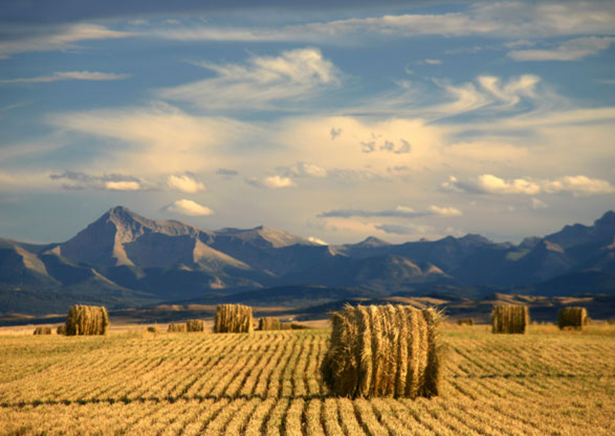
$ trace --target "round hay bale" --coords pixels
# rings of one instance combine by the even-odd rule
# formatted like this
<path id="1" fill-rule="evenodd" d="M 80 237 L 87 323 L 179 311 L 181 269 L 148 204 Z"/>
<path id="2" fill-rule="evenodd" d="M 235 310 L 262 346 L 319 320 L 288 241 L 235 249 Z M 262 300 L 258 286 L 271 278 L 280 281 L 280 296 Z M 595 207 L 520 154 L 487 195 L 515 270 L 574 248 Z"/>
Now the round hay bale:
<path id="1" fill-rule="evenodd" d="M 473 326 L 474 324 L 474 319 L 472 318 L 461 318 L 463 319 L 458 319 L 456 324 L 459 326 Z"/>
<path id="2" fill-rule="evenodd" d="M 352 307 L 348 305 L 341 311 L 332 313 L 332 331 L 329 347 L 320 368 L 323 379 L 333 394 L 341 396 L 360 397 L 407 397 L 414 398 L 418 396 L 430 397 L 438 394 L 440 387 L 440 354 L 439 337 L 437 332 L 440 316 L 434 309 L 416 309 L 409 306 L 399 305 Z"/>
<path id="3" fill-rule="evenodd" d="M 66 324 L 61 324 L 61 325 L 57 327 L 56 332 L 59 335 L 66 335 Z"/>
<path id="4" fill-rule="evenodd" d="M 253 330 L 253 322 L 252 309 L 251 307 L 238 304 L 223 304 L 217 306 L 214 329 L 214 333 L 251 333 Z"/>
<path id="5" fill-rule="evenodd" d="M 36 327 L 33 334 L 36 335 L 51 335 L 52 333 L 52 328 L 50 327 Z"/>
<path id="6" fill-rule="evenodd" d="M 263 317 L 259 319 L 259 330 L 263 331 L 264 330 L 280 330 L 281 326 L 280 319 L 275 317 Z"/>
<path id="7" fill-rule="evenodd" d="M 109 319 L 107 311 L 105 307 L 79 305 L 71 307 L 69 310 L 66 323 L 66 335 L 70 336 L 79 335 L 103 335 L 107 332 L 109 324 Z"/>
<path id="8" fill-rule="evenodd" d="M 186 332 L 187 330 L 187 325 L 183 323 L 170 323 L 168 326 L 167 332 L 170 333 L 179 333 Z"/>
<path id="9" fill-rule="evenodd" d="M 186 323 L 186 328 L 187 332 L 204 332 L 205 328 L 205 324 L 203 320 L 188 320 Z"/>
<path id="10" fill-rule="evenodd" d="M 575 329 L 582 330 L 584 326 L 588 324 L 588 319 L 587 312 L 586 308 L 582 307 L 566 307 L 559 310 L 558 315 L 558 327 L 561 329 Z"/>
<path id="11" fill-rule="evenodd" d="M 527 306 L 521 305 L 497 305 L 493 307 L 492 314 L 492 333 L 497 334 L 503 333 L 506 334 L 525 334 L 527 326 L 530 324 L 529 312 Z"/>

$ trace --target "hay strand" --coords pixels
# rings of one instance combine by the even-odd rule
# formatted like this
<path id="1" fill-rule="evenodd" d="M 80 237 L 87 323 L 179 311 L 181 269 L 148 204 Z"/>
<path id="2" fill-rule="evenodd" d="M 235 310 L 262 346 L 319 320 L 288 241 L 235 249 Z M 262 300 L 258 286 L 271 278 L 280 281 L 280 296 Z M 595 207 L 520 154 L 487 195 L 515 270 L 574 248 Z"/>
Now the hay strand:
<path id="1" fill-rule="evenodd" d="M 433 309 L 422 310 L 403 305 L 353 307 L 347 306 L 341 311 L 332 313 L 332 330 L 330 344 L 320 368 L 323 379 L 334 395 L 356 397 L 413 397 L 421 396 L 430 397 L 439 393 L 440 375 L 441 371 L 439 337 L 437 332 L 440 315 Z"/>
<path id="2" fill-rule="evenodd" d="M 582 330 L 586 324 L 588 326 L 588 319 L 587 312 L 586 308 L 582 307 L 566 307 L 559 310 L 558 315 L 558 327 L 561 329 L 573 329 Z"/>
<path id="3" fill-rule="evenodd" d="M 109 324 L 109 319 L 107 311 L 105 307 L 81 305 L 77 305 L 70 308 L 68 314 L 64 333 L 68 336 L 81 335 L 103 335 L 107 332 Z"/>
<path id="4" fill-rule="evenodd" d="M 215 333 L 251 333 L 253 330 L 253 323 L 252 308 L 244 305 L 223 304 L 217 306 L 214 330 Z"/>

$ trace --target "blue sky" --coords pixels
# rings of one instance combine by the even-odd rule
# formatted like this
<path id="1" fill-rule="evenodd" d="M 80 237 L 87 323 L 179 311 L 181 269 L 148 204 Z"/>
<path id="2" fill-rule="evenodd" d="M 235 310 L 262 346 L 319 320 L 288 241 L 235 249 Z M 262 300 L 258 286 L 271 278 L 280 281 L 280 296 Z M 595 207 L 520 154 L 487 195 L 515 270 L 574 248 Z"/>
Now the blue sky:
<path id="1" fill-rule="evenodd" d="M 148 2 L 7 2 L 0 14 L 0 202 L 0 236 L 36 242 L 62 241 L 118 203 L 155 219 L 181 219 L 203 228 L 270 226 L 330 243 L 353 242 L 372 235 L 394 242 L 479 232 L 499 241 L 549 233 L 575 221 L 588 224 L 615 205 L 615 10 L 614 2 L 382 2 L 376 7 L 370 2 L 259 2 Z"/>

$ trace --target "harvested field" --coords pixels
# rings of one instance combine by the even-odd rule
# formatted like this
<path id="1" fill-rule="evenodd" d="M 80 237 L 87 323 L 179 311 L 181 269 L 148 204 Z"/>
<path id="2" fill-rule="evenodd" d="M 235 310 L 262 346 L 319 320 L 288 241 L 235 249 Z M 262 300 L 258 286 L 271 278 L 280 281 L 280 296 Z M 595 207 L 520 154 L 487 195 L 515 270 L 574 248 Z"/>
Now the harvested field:
<path id="1" fill-rule="evenodd" d="M 92 434 L 163 435 L 387 435 L 615 435 L 615 326 L 588 326 L 582 331 L 561 331 L 555 326 L 529 326 L 526 335 L 492 335 L 490 326 L 480 325 L 461 329 L 453 326 L 442 331 L 446 355 L 441 395 L 428 399 L 351 399 L 330 395 L 317 370 L 326 351 L 331 330 L 317 329 L 255 332 L 250 335 L 186 334 L 150 335 L 147 331 L 96 336 L 35 336 L 30 334 L 0 336 L 0 435 L 67 435 Z"/>

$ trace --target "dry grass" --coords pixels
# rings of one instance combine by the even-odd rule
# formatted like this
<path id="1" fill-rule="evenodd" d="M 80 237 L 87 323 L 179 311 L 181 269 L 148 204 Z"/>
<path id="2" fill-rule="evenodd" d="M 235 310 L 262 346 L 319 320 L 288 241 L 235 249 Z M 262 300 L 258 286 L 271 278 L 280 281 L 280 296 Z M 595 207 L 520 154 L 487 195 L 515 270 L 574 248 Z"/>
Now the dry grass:
<path id="1" fill-rule="evenodd" d="M 187 332 L 204 332 L 205 330 L 205 324 L 203 320 L 190 320 L 186 321 L 186 328 Z"/>
<path id="2" fill-rule="evenodd" d="M 223 304 L 217 306 L 214 329 L 214 333 L 251 333 L 253 330 L 253 322 L 252 309 L 251 307 L 238 304 Z"/>
<path id="3" fill-rule="evenodd" d="M 333 313 L 332 320 L 333 327 L 329 349 L 325 355 L 321 367 L 322 378 L 335 395 L 357 397 L 407 397 L 414 398 L 418 396 L 430 397 L 438 394 L 440 383 L 440 354 L 438 332 L 439 314 L 433 309 L 418 309 L 402 305 L 356 307 L 346 306 L 342 311 Z"/>
<path id="4" fill-rule="evenodd" d="M 50 327 L 36 327 L 33 334 L 36 335 L 51 335 L 52 333 L 52 328 Z"/>
<path id="5" fill-rule="evenodd" d="M 79 305 L 70 307 L 66 323 L 65 333 L 67 336 L 82 335 L 103 335 L 107 333 L 109 323 L 109 319 L 107 311 L 105 307 Z"/>
<path id="6" fill-rule="evenodd" d="M 327 349 L 331 330 L 275 331 L 249 335 L 165 334 L 154 337 L 141 324 L 122 327 L 117 323 L 106 337 L 94 336 L 71 338 L 53 335 L 42 338 L 31 334 L 34 326 L 27 326 L 27 333 L 0 336 L 0 435 L 81 435 L 182 436 L 234 434 L 260 436 L 272 435 L 339 436 L 345 435 L 488 436 L 512 435 L 612 436 L 615 432 L 615 327 L 605 324 L 589 326 L 582 331 L 561 331 L 555 325 L 530 326 L 526 335 L 493 335 L 487 326 L 465 328 L 441 326 L 442 342 L 447 345 L 446 376 L 442 382 L 445 395 L 424 399 L 391 398 L 351 399 L 331 394 L 316 370 Z"/>
<path id="7" fill-rule="evenodd" d="M 502 333 L 509 334 L 525 334 L 527 328 L 530 323 L 529 312 L 527 306 L 517 305 L 497 305 L 493 307 L 492 316 L 492 332 L 498 334 Z"/>
<path id="8" fill-rule="evenodd" d="M 187 330 L 187 325 L 183 323 L 170 323 L 168 326 L 167 332 L 170 333 L 177 333 L 186 332 Z"/>
<path id="9" fill-rule="evenodd" d="M 558 327 L 561 329 L 573 329 L 582 330 L 585 326 L 589 324 L 588 321 L 587 310 L 583 307 L 567 307 L 559 310 L 558 315 Z"/>

